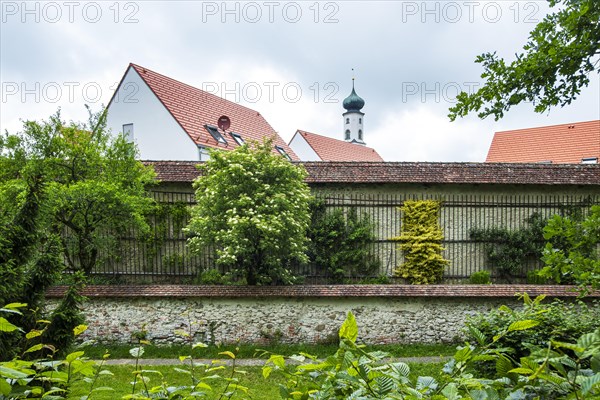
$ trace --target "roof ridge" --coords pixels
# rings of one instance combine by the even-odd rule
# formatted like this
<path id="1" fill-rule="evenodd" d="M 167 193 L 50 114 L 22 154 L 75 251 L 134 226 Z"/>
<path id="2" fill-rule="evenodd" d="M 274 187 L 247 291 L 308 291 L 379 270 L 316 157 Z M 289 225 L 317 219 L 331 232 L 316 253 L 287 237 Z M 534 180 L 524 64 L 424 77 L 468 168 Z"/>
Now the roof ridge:
<path id="1" fill-rule="evenodd" d="M 509 129 L 500 131 L 496 131 L 495 133 L 511 132 L 527 130 L 538 129 L 544 129 L 562 126 L 593 123 L 596 122 L 600 123 L 600 119 L 593 119 L 595 120 L 580 121 L 564 123 L 558 124 L 541 126 L 537 126 L 526 128 Z"/>
<path id="2" fill-rule="evenodd" d="M 130 63 L 130 66 L 134 67 L 142 79 L 150 86 L 147 81 L 139 71 L 137 71 L 137 67 L 153 73 L 162 77 L 166 79 L 174 81 L 180 84 L 188 87 L 192 89 L 200 91 L 219 100 L 229 103 L 238 107 L 242 107 L 250 111 L 255 112 L 262 118 L 264 119 L 263 115 L 258 111 L 242 104 L 237 103 L 220 96 L 214 95 L 216 94 L 201 89 L 197 87 L 176 79 L 155 71 L 146 67 L 134 63 Z"/>

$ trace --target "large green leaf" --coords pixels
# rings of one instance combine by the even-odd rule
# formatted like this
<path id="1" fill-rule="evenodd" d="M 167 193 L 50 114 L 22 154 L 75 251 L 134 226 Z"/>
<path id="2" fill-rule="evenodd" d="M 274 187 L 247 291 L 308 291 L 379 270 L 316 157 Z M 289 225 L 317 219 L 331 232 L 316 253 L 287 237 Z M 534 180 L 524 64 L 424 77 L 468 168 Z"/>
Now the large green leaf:
<path id="1" fill-rule="evenodd" d="M 508 327 L 507 332 L 509 332 L 523 330 L 529 329 L 539 325 L 540 322 L 536 320 L 523 320 L 521 321 L 516 321 L 514 322 Z"/>
<path id="2" fill-rule="evenodd" d="M 352 312 L 349 311 L 346 319 L 342 325 L 339 331 L 339 337 L 342 339 L 346 339 L 354 343 L 358 336 L 358 328 L 357 323 L 354 316 Z"/>
<path id="3" fill-rule="evenodd" d="M 9 321 L 2 317 L 0 317 L 0 332 L 12 332 L 19 329 L 18 327 L 11 323 Z"/>

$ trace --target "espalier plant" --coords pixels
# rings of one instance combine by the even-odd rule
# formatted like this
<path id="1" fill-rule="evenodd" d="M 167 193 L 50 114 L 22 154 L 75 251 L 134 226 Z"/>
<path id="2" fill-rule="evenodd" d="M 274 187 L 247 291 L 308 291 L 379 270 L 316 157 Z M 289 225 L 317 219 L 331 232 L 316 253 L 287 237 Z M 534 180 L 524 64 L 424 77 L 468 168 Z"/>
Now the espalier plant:
<path id="1" fill-rule="evenodd" d="M 449 261 L 443 258 L 442 253 L 443 248 L 441 243 L 443 239 L 443 233 L 438 221 L 441 206 L 440 202 L 432 200 L 406 200 L 401 208 L 403 213 L 402 222 L 402 232 L 400 236 L 392 239 L 400 242 L 399 247 L 404 256 L 404 263 L 397 267 L 395 272 L 399 276 L 406 279 L 413 284 L 429 284 L 438 282 L 442 280 L 445 267 L 449 264 Z"/>

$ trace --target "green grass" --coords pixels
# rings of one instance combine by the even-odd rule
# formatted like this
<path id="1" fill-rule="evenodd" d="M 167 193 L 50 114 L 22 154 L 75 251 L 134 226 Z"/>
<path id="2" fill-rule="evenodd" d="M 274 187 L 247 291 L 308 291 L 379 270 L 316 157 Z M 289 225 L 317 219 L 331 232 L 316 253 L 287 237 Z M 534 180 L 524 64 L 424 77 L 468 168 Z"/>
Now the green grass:
<path id="1" fill-rule="evenodd" d="M 208 359 L 221 358 L 217 353 L 225 351 L 230 351 L 236 354 L 237 358 L 255 358 L 259 350 L 265 350 L 272 353 L 288 356 L 302 352 L 314 355 L 318 357 L 325 357 L 336 352 L 339 344 L 335 344 L 311 344 L 291 345 L 281 344 L 259 345 L 250 345 L 246 344 L 213 346 L 195 349 L 190 353 L 190 345 L 177 345 L 159 346 L 149 345 L 145 346 L 144 358 L 176 358 L 180 355 L 192 355 L 196 358 L 204 358 Z M 367 352 L 378 350 L 387 352 L 396 357 L 445 356 L 452 356 L 456 351 L 456 345 L 442 344 L 395 344 L 391 345 L 370 345 L 366 347 Z M 76 350 L 85 350 L 85 355 L 90 358 L 99 359 L 108 351 L 111 359 L 132 358 L 128 351 L 136 345 L 126 345 L 118 344 L 106 345 L 95 344 L 80 347 Z"/>
<path id="2" fill-rule="evenodd" d="M 249 393 L 253 399 L 261 399 L 270 400 L 280 398 L 278 384 L 285 382 L 285 378 L 280 374 L 274 372 L 268 379 L 264 379 L 260 367 L 239 367 L 235 369 L 247 372 L 243 374 L 239 373 L 235 375 L 239 380 L 239 384 L 249 388 Z M 131 394 L 134 366 L 127 365 L 125 366 L 107 366 L 103 368 L 110 371 L 115 375 L 100 375 L 94 387 L 112 387 L 115 391 L 101 391 L 93 393 L 92 400 L 110 400 L 119 399 L 126 395 Z M 190 379 L 189 375 L 176 370 L 177 366 L 150 366 L 143 369 L 155 371 L 146 373 L 150 380 L 147 384 L 150 387 L 159 385 L 164 381 L 170 386 L 190 384 Z M 410 363 L 411 373 L 410 378 L 414 382 L 418 376 L 431 376 L 438 378 L 444 363 L 416 364 Z M 69 398 L 79 398 L 89 393 L 90 384 L 82 381 L 74 384 Z M 214 385 L 214 395 L 208 399 L 218 399 L 224 388 L 224 383 Z M 231 367 L 227 367 L 220 374 L 228 377 L 231 373 Z M 234 395 L 232 399 L 240 398 Z"/>

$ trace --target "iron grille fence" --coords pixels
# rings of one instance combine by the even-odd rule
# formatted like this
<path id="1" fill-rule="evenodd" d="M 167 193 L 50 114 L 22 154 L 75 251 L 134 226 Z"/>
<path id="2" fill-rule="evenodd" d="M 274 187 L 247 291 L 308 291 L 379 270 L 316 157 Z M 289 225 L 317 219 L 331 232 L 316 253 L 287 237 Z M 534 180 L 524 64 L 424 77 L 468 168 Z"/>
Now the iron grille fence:
<path id="1" fill-rule="evenodd" d="M 473 239 L 470 233 L 475 229 L 503 228 L 512 231 L 526 227 L 526 218 L 537 212 L 543 219 L 575 210 L 585 213 L 592 204 L 600 204 L 600 196 L 566 195 L 561 196 L 535 195 L 473 195 L 451 194 L 442 195 L 325 193 L 318 192 L 314 195 L 323 202 L 327 211 L 340 210 L 346 214 L 354 209 L 359 216 L 368 215 L 373 224 L 374 241 L 369 244 L 370 255 L 379 261 L 379 270 L 371 276 L 349 276 L 347 281 L 351 282 L 384 277 L 391 281 L 403 282 L 395 274 L 395 268 L 403 263 L 402 253 L 398 248 L 399 242 L 393 238 L 400 236 L 402 229 L 402 213 L 400 208 L 406 200 L 437 200 L 442 204 L 439 221 L 443 234 L 443 256 L 450 261 L 444 273 L 444 283 L 465 281 L 476 271 L 487 270 L 496 282 L 506 279 L 488 260 L 485 249 L 487 242 Z M 188 208 L 195 204 L 194 194 L 185 192 L 153 192 L 154 198 L 160 206 L 158 212 L 150 217 L 150 232 L 141 233 L 133 229 L 120 236 L 115 255 L 104 257 L 92 273 L 93 279 L 100 283 L 135 283 L 160 282 L 194 283 L 202 271 L 215 269 L 222 273 L 230 272 L 218 265 L 212 248 L 206 248 L 202 254 L 192 254 L 186 246 L 187 238 L 183 230 L 189 220 Z M 329 274 L 313 262 L 303 265 L 294 265 L 294 273 L 304 277 L 304 283 L 330 283 Z M 540 257 L 530 257 L 518 272 L 510 277 L 510 282 L 524 282 L 529 271 L 538 269 L 542 266 Z"/>

